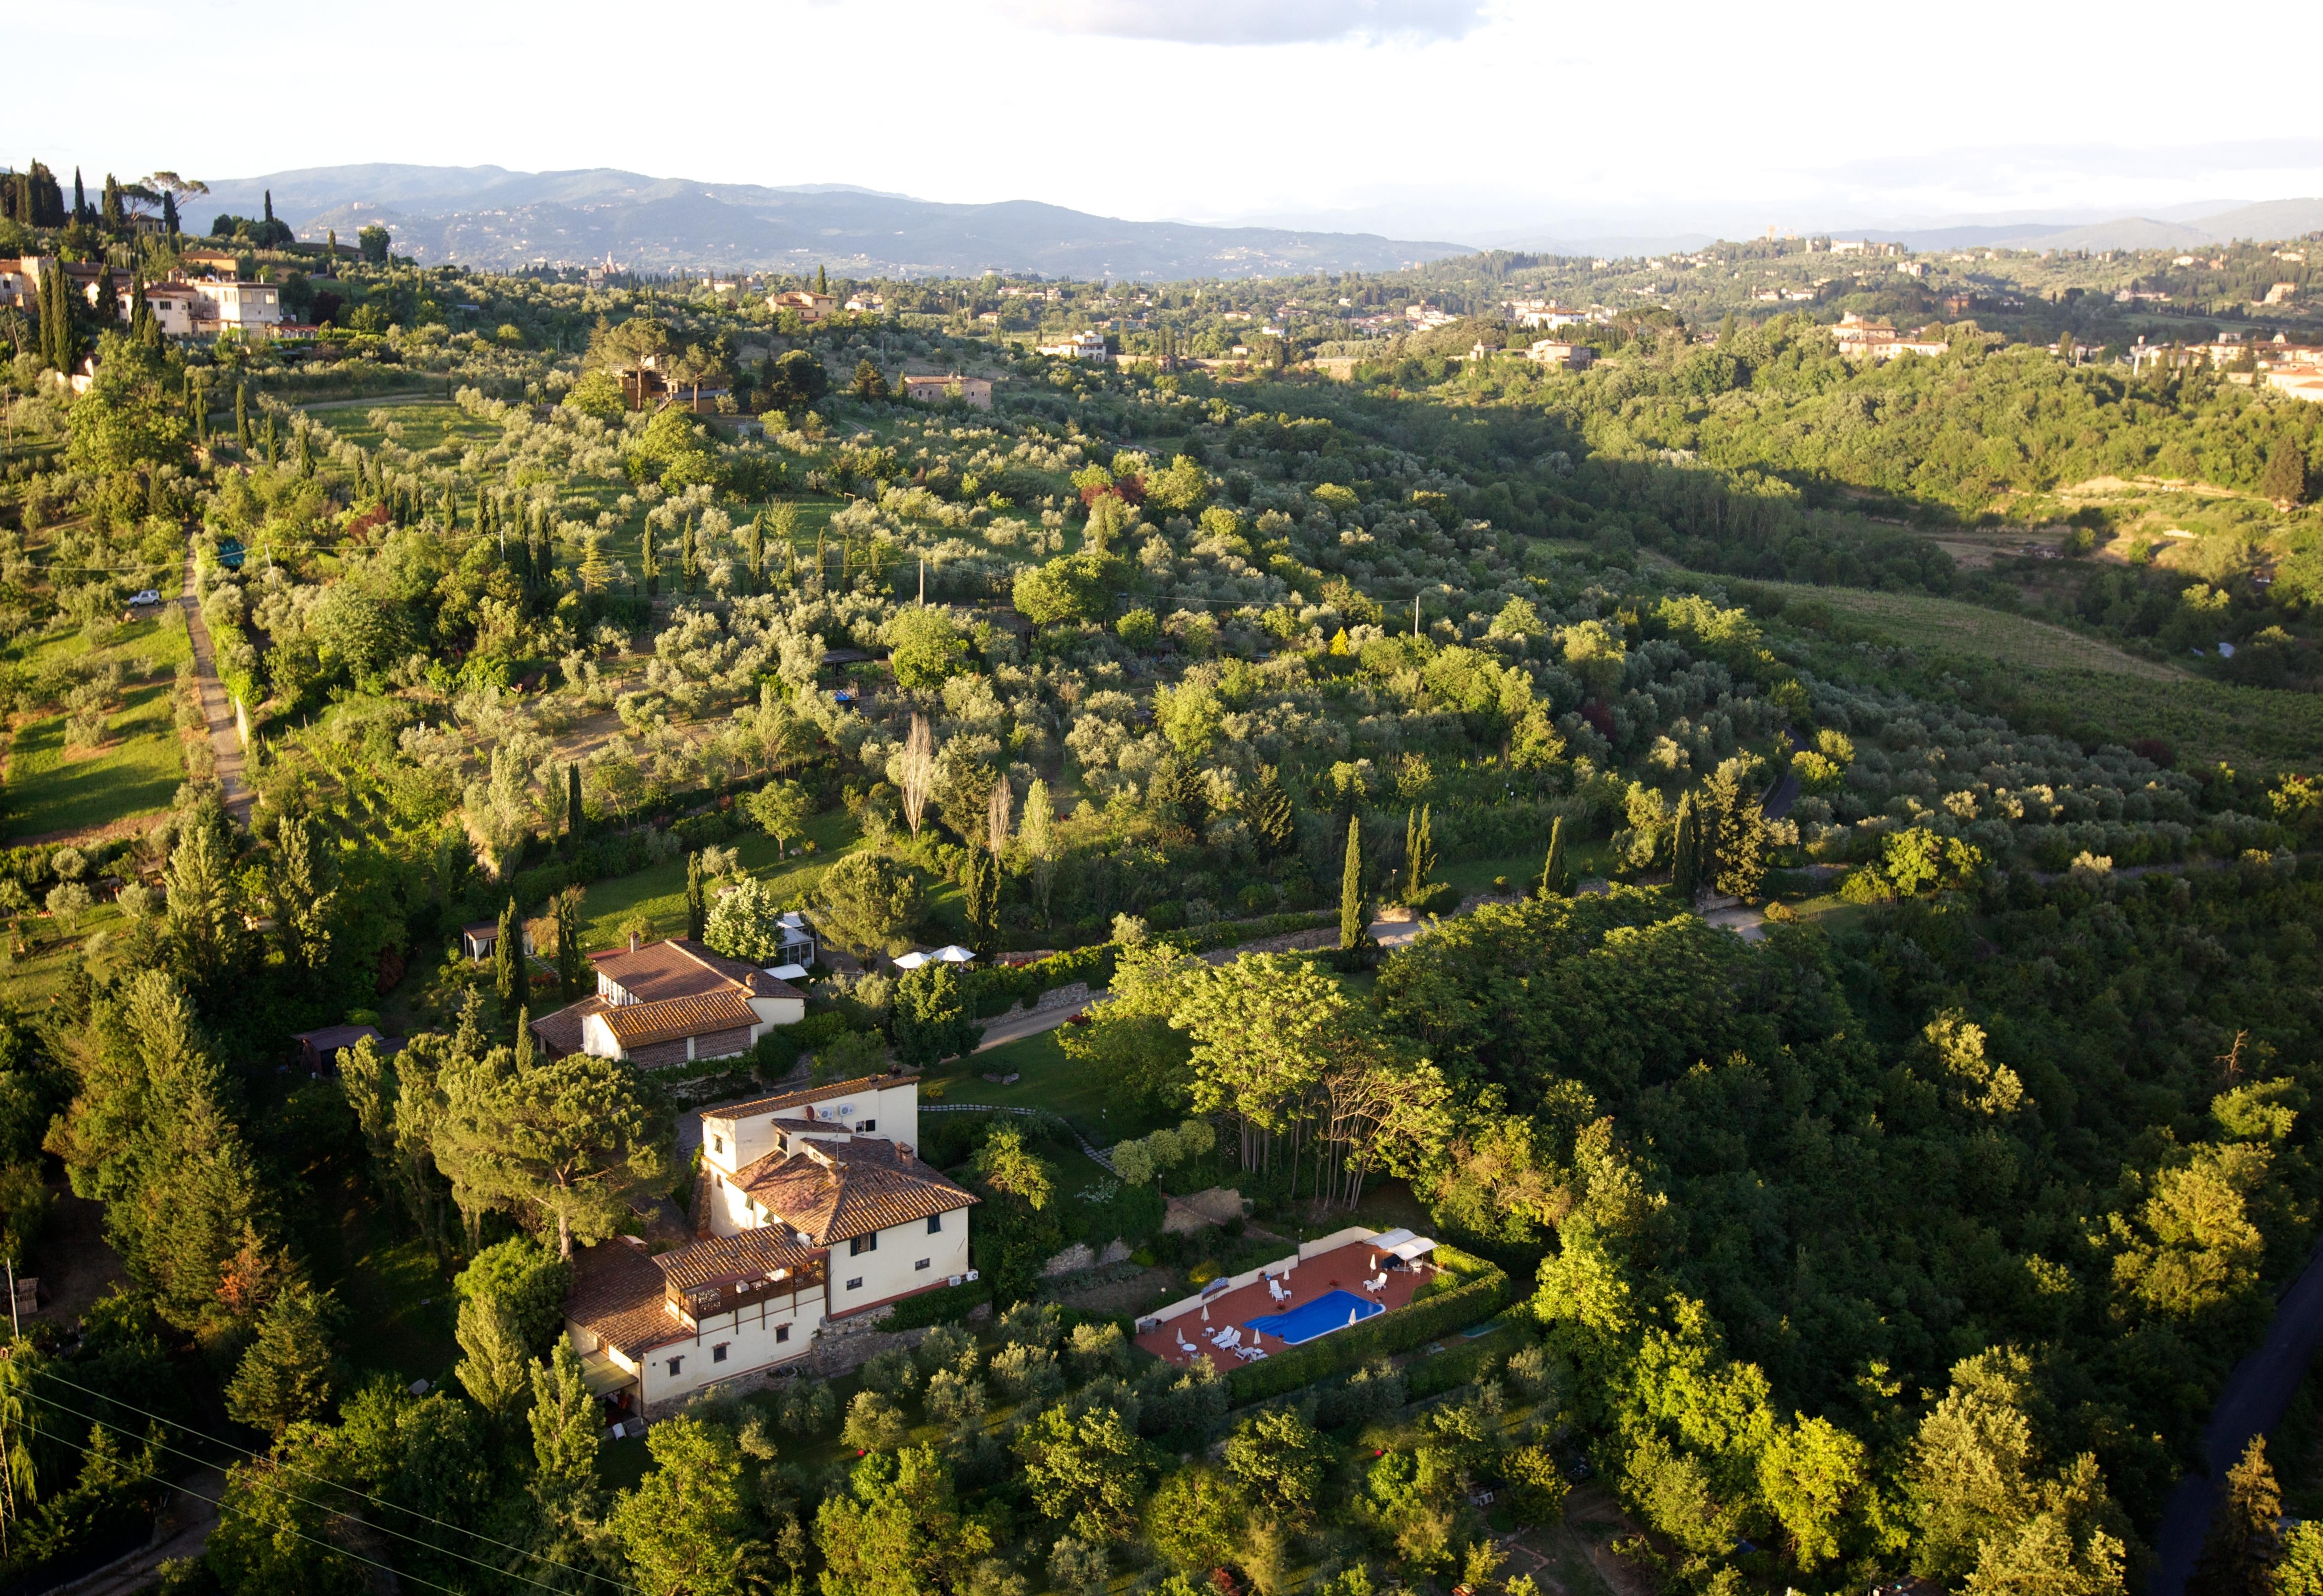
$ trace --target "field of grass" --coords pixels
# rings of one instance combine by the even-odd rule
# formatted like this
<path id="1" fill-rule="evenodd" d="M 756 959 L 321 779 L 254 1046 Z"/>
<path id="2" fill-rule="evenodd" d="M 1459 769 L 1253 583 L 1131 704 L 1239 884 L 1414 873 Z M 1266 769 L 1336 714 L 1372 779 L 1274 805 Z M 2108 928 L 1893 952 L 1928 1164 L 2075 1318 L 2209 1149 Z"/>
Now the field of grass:
<path id="1" fill-rule="evenodd" d="M 1926 595 L 1777 582 L 1751 582 L 1749 586 L 1781 595 L 1788 603 L 1819 602 L 1900 644 L 1918 648 L 1966 655 L 1999 665 L 2045 672 L 2067 670 L 2126 676 L 2156 683 L 2184 683 L 2202 680 L 2172 665 L 2140 657 L 2060 626 L 1969 603 Z"/>
<path id="2" fill-rule="evenodd" d="M 1920 652 L 1926 668 L 1960 677 L 1971 702 L 2027 729 L 2054 732 L 2090 745 L 2160 739 L 2173 750 L 2181 766 L 2227 763 L 2251 770 L 2312 769 L 2323 743 L 2323 695 L 2221 683 L 2133 655 L 2046 622 L 1929 596 L 1781 583 L 1732 583 L 1738 596 L 1757 590 L 1795 602 L 1820 602 L 1863 634 Z"/>
<path id="3" fill-rule="evenodd" d="M 171 679 L 167 675 L 124 688 L 122 709 L 110 717 L 107 739 L 99 750 L 67 752 L 64 747 L 66 716 L 60 713 L 28 721 L 16 730 L 10 748 L 0 841 L 99 828 L 124 819 L 166 809 L 183 777 L 183 761 L 174 725 Z M 32 667 L 51 666 L 69 660 L 173 667 L 190 657 L 190 643 L 185 628 L 144 619 L 118 628 L 102 647 L 91 648 L 78 628 L 60 629 L 16 646 L 11 656 Z"/>
<path id="4" fill-rule="evenodd" d="M 1124 1100 L 1117 1083 L 1100 1067 L 1079 1063 L 1066 1056 L 1053 1030 L 957 1059 L 929 1072 L 921 1084 L 922 1100 L 932 1103 L 965 1103 L 1042 1109 L 1056 1114 L 1101 1148 L 1125 1138 L 1141 1136 L 1164 1124 L 1176 1124 L 1175 1114 L 1155 1114 Z M 1021 1078 L 1005 1086 L 981 1078 L 987 1073 L 1005 1075 L 1013 1071 Z"/>

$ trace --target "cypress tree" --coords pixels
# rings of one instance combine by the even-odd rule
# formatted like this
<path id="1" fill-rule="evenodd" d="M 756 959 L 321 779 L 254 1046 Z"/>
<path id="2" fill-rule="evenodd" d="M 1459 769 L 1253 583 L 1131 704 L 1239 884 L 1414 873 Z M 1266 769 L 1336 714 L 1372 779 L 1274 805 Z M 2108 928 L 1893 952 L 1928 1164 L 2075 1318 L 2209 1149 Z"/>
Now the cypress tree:
<path id="1" fill-rule="evenodd" d="M 567 803 L 566 833 L 568 841 L 577 850 L 584 838 L 585 818 L 583 803 L 581 773 L 577 763 L 567 766 Z"/>
<path id="2" fill-rule="evenodd" d="M 1538 895 L 1542 898 L 1566 897 L 1572 894 L 1573 884 L 1565 858 L 1564 818 L 1560 816 L 1554 818 Z"/>
<path id="3" fill-rule="evenodd" d="M 693 516 L 689 514 L 682 524 L 680 549 L 680 574 L 683 590 L 689 594 L 694 591 L 696 543 Z"/>
<path id="4" fill-rule="evenodd" d="M 981 840 L 972 839 L 962 876 L 966 915 L 972 945 L 980 957 L 987 959 L 997 950 L 996 889 L 998 885 L 996 864 Z"/>
<path id="5" fill-rule="evenodd" d="M 1682 906 L 1691 909 L 1700 888 L 1700 819 L 1693 793 L 1689 792 L 1681 798 L 1673 834 L 1673 864 L 1671 889 Z"/>
<path id="6" fill-rule="evenodd" d="M 87 216 L 87 208 L 83 180 L 80 170 L 77 165 L 75 173 L 73 200 L 71 216 L 73 221 L 78 223 L 86 219 Z"/>
<path id="7" fill-rule="evenodd" d="M 129 327 L 132 340 L 149 347 L 158 347 L 161 342 L 158 325 L 145 295 L 142 270 L 133 279 L 132 308 Z"/>
<path id="8" fill-rule="evenodd" d="M 1340 949 L 1351 950 L 1361 947 L 1368 930 L 1363 903 L 1360 816 L 1350 818 L 1344 861 L 1340 913 Z"/>
<path id="9" fill-rule="evenodd" d="M 96 321 L 101 328 L 108 328 L 118 321 L 118 293 L 110 261 L 101 264 L 96 284 L 96 297 L 94 307 Z"/>
<path id="10" fill-rule="evenodd" d="M 645 582 L 646 592 L 649 598 L 658 594 L 658 567 L 652 522 L 649 517 L 644 525 L 641 536 L 639 570 Z"/>
<path id="11" fill-rule="evenodd" d="M 1407 876 L 1403 897 L 1407 903 L 1416 903 L 1437 863 L 1432 839 L 1430 808 L 1425 805 L 1408 812 L 1405 854 Z"/>
<path id="12" fill-rule="evenodd" d="M 180 225 L 173 191 L 164 190 L 162 197 L 162 221 L 164 228 L 170 238 L 173 248 L 177 247 L 180 231 Z"/>
<path id="13" fill-rule="evenodd" d="M 245 457 L 250 454 L 253 443 L 248 411 L 248 399 L 246 384 L 237 381 L 234 405 L 237 447 Z"/>
<path id="14" fill-rule="evenodd" d="M 271 188 L 264 190 L 263 200 L 263 221 L 267 224 L 271 225 L 275 219 L 271 206 Z"/>
<path id="15" fill-rule="evenodd" d="M 564 998 L 568 1002 L 578 1000 L 583 994 L 586 982 L 587 967 L 581 942 L 578 912 L 581 893 L 579 887 L 569 887 L 557 894 L 554 909 L 557 935 L 557 965 Z"/>
<path id="16" fill-rule="evenodd" d="M 762 592 L 767 528 L 764 510 L 755 514 L 750 524 L 748 538 L 748 568 L 750 579 L 750 592 L 754 595 Z"/>
<path id="17" fill-rule="evenodd" d="M 687 938 L 698 941 L 702 936 L 706 928 L 706 907 L 704 881 L 700 853 L 696 851 L 688 854 L 686 885 Z"/>
<path id="18" fill-rule="evenodd" d="M 499 921 L 493 957 L 495 988 L 504 1014 L 515 1004 L 519 988 L 519 971 L 518 940 L 520 931 L 512 895 L 506 902 Z"/>

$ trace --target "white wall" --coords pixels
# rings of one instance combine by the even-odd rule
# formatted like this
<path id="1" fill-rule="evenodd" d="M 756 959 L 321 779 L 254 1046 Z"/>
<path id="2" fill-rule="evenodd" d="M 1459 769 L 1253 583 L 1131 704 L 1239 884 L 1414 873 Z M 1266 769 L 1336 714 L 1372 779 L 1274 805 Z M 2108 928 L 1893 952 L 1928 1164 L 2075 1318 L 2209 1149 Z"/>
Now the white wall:
<path id="1" fill-rule="evenodd" d="M 916 1220 L 877 1233 L 876 1250 L 855 1254 L 846 1242 L 829 1249 L 829 1315 L 835 1316 L 918 1290 L 945 1284 L 969 1269 L 968 1236 L 970 1209 L 959 1209 L 940 1215 L 941 1230 L 929 1234 L 926 1220 Z"/>

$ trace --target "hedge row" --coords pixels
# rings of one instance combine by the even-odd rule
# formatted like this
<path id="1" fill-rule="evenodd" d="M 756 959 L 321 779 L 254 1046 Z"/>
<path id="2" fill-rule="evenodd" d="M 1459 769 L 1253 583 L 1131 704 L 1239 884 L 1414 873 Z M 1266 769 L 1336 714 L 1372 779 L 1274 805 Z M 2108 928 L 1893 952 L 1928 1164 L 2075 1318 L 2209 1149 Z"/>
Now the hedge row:
<path id="1" fill-rule="evenodd" d="M 879 1326 L 884 1331 L 903 1331 L 963 1320 L 978 1307 L 991 1300 L 992 1288 L 988 1282 L 981 1280 L 936 1289 L 896 1302 Z"/>
<path id="2" fill-rule="evenodd" d="M 1513 1297 L 1512 1281 L 1499 1267 L 1484 1264 L 1481 1273 L 1451 1290 L 1324 1336 L 1318 1340 L 1241 1366 L 1229 1372 L 1230 1404 L 1238 1407 L 1312 1383 L 1378 1357 L 1406 1352 L 1495 1315 L 1507 1307 Z"/>

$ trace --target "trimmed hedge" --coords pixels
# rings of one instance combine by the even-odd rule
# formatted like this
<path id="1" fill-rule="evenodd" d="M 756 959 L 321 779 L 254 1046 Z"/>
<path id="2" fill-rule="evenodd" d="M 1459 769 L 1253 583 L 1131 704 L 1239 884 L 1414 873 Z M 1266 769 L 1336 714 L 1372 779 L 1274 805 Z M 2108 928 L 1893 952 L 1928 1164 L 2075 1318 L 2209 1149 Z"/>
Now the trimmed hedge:
<path id="1" fill-rule="evenodd" d="M 1453 1289 L 1327 1335 L 1304 1346 L 1275 1353 L 1228 1371 L 1230 1404 L 1238 1407 L 1307 1385 L 1380 1357 L 1410 1350 L 1501 1312 L 1513 1298 L 1513 1284 L 1504 1270 L 1451 1249 L 1438 1248 L 1448 1267 L 1479 1264 L 1482 1271 Z"/>
<path id="2" fill-rule="evenodd" d="M 904 1331 L 964 1320 L 977 1307 L 991 1300 L 992 1289 L 989 1282 L 981 1280 L 940 1288 L 898 1301 L 878 1326 L 885 1331 Z"/>

